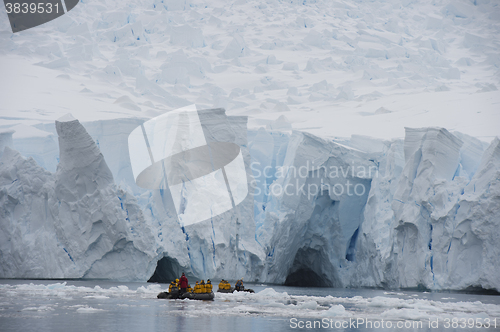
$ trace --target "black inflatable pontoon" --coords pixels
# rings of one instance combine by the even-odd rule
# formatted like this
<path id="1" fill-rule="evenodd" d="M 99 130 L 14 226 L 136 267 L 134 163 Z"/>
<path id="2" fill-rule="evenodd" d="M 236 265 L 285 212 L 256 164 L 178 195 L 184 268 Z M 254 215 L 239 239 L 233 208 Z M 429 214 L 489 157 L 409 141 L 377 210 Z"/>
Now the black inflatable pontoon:
<path id="1" fill-rule="evenodd" d="M 218 289 L 217 292 L 224 293 L 233 293 L 236 289 L 233 287 L 229 288 L 231 289 Z M 252 289 L 244 289 L 242 290 L 238 290 L 241 292 L 245 292 L 254 293 L 254 290 Z"/>
<path id="2" fill-rule="evenodd" d="M 166 292 L 162 292 L 157 295 L 158 300 L 159 299 L 183 299 L 204 300 L 213 300 L 215 296 L 214 292 L 208 293 L 192 293 L 186 292 L 182 294 L 181 295 L 178 291 L 174 291 L 170 293 Z"/>
<path id="3" fill-rule="evenodd" d="M 232 293 L 234 292 L 234 288 L 232 287 L 229 289 L 220 289 L 220 287 L 217 291 L 217 292 L 224 293 Z"/>

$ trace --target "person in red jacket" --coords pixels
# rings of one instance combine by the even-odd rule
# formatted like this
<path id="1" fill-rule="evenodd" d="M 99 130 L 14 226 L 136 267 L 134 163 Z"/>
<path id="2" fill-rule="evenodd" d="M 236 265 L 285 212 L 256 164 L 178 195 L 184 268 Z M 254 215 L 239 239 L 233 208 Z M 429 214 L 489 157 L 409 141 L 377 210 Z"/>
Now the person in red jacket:
<path id="1" fill-rule="evenodd" d="M 186 292 L 186 290 L 188 286 L 188 281 L 187 277 L 186 277 L 184 272 L 183 271 L 182 275 L 179 280 L 180 288 L 180 290 L 181 294 Z"/>

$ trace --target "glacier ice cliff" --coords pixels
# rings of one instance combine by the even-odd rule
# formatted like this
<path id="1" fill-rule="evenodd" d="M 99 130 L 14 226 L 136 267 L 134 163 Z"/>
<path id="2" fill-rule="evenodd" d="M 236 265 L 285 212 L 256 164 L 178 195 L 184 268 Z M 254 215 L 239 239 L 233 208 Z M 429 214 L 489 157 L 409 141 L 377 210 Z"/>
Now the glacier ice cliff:
<path id="1" fill-rule="evenodd" d="M 473 287 L 498 290 L 499 284 L 498 274 L 493 271 L 498 269 L 498 227 L 500 222 L 498 181 L 500 173 L 498 154 L 500 142 L 497 137 L 483 154 L 479 140 L 458 133 L 454 135 L 442 128 L 407 129 L 404 145 L 396 141 L 389 146 L 385 166 L 381 171 L 381 176 L 374 181 L 365 211 L 365 219 L 359 246 L 360 265 L 356 267 L 353 284 L 366 286 L 411 287 L 421 287 L 429 289 L 462 289 Z M 482 154 L 482 158 L 473 158 Z"/>
<path id="2" fill-rule="evenodd" d="M 440 128 L 406 129 L 405 139 L 382 140 L 356 135 L 344 140 L 326 140 L 303 132 L 293 131 L 284 118 L 279 119 L 265 129 L 247 130 L 246 117 L 226 116 L 232 130 L 217 131 L 217 123 L 225 114 L 223 109 L 206 113 L 207 130 L 214 140 L 239 144 L 243 153 L 250 191 L 246 199 L 234 209 L 197 224 L 181 227 L 168 190 L 144 190 L 135 185 L 131 171 L 126 136 L 145 119 L 128 119 L 83 123 L 68 117 L 57 120 L 55 126 L 45 125 L 37 127 L 57 137 L 59 149 L 43 156 L 34 154 L 46 141 L 25 139 L 21 142 L 12 141 L 7 133 L 1 143 L 6 146 L 0 162 L 0 278 L 92 278 L 165 281 L 182 272 L 201 278 L 234 278 L 291 285 L 443 289 L 464 289 L 470 287 L 500 290 L 500 244 L 498 240 L 500 221 L 500 139 L 494 139 L 486 149 L 484 143 L 470 136 Z M 56 170 L 42 168 L 43 160 L 60 160 Z"/>
<path id="3" fill-rule="evenodd" d="M 1 277 L 9 278 L 107 278 L 111 275 L 118 280 L 141 280 L 148 277 L 152 272 L 147 263 L 156 254 L 152 251 L 153 235 L 143 221 L 143 214 L 132 195 L 116 187 L 113 176 L 96 144 L 77 120 L 67 119 L 55 122 L 59 136 L 60 160 L 55 175 L 37 165 L 33 158 L 25 159 L 16 151 L 6 147 L 1 160 L 0 191 L 1 213 L 0 217 Z"/>

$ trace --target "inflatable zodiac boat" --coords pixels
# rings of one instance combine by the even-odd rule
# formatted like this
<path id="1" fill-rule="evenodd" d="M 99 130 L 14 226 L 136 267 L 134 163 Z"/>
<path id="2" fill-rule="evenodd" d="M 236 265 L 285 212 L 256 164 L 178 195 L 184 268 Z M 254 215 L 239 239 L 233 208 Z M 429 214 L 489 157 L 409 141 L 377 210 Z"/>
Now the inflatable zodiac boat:
<path id="1" fill-rule="evenodd" d="M 207 293 L 194 293 L 186 292 L 181 294 L 177 291 L 172 291 L 174 292 L 162 292 L 157 295 L 158 300 L 159 299 L 182 299 L 203 300 L 213 300 L 215 296 L 213 292 Z"/>

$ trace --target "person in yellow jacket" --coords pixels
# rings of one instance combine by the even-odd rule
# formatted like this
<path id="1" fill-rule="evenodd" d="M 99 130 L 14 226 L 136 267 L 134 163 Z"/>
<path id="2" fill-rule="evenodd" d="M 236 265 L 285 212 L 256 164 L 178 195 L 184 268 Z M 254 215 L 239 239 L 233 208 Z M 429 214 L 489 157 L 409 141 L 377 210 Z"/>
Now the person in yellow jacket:
<path id="1" fill-rule="evenodd" d="M 229 282 L 225 280 L 224 279 L 225 288 L 223 289 L 230 290 L 231 288 L 231 286 Z"/>
<path id="2" fill-rule="evenodd" d="M 179 288 L 179 279 L 176 279 L 175 282 L 177 288 Z"/>
<path id="3" fill-rule="evenodd" d="M 193 293 L 197 293 L 195 294 L 201 293 L 201 286 L 200 286 L 198 281 L 196 281 L 196 283 L 194 287 Z"/>
<path id="4" fill-rule="evenodd" d="M 212 285 L 210 279 L 208 279 L 206 284 L 205 287 L 205 292 L 207 293 L 211 293 L 212 291 Z"/>
<path id="5" fill-rule="evenodd" d="M 205 287 L 206 285 L 204 280 L 201 280 L 200 285 L 201 289 L 201 293 L 206 293 L 206 287 Z"/>
<path id="6" fill-rule="evenodd" d="M 188 293 L 192 293 L 193 292 L 193 288 L 188 284 L 188 286 L 186 290 Z"/>
<path id="7" fill-rule="evenodd" d="M 224 279 L 221 279 L 220 284 L 219 282 L 218 288 L 222 290 L 225 289 L 224 286 L 225 288 L 224 283 Z"/>
<path id="8" fill-rule="evenodd" d="M 171 293 L 173 289 L 177 289 L 176 285 L 174 281 L 172 281 L 169 286 L 168 292 Z"/>

